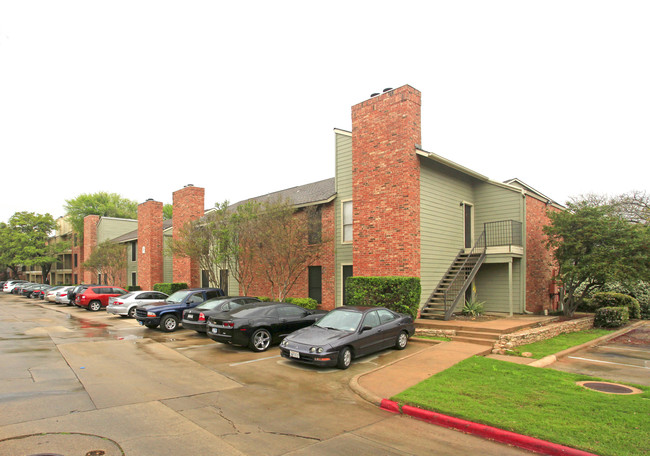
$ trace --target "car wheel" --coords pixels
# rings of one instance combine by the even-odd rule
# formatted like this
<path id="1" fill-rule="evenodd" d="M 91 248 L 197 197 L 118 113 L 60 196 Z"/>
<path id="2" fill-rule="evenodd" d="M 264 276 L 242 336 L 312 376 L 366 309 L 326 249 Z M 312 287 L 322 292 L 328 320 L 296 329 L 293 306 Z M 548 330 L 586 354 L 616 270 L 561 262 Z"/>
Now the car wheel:
<path id="1" fill-rule="evenodd" d="M 89 303 L 88 308 L 91 311 L 95 312 L 100 310 L 101 308 L 101 302 L 96 300 L 94 300 Z"/>
<path id="2" fill-rule="evenodd" d="M 179 320 L 178 319 L 175 315 L 168 315 L 164 317 L 163 317 L 160 323 L 160 326 L 163 331 L 168 332 L 172 332 L 178 329 Z"/>
<path id="3" fill-rule="evenodd" d="M 151 322 L 145 322 L 144 324 L 147 328 L 152 329 L 156 328 L 159 325 Z"/>
<path id="4" fill-rule="evenodd" d="M 398 336 L 397 340 L 396 341 L 395 348 L 399 350 L 403 350 L 407 345 L 408 339 L 408 333 L 404 331 L 402 331 Z"/>
<path id="5" fill-rule="evenodd" d="M 337 362 L 337 368 L 342 369 L 346 369 L 351 365 L 352 357 L 352 353 L 349 347 L 344 347 L 339 353 L 339 354 Z"/>
<path id="6" fill-rule="evenodd" d="M 128 311 L 128 317 L 133 318 L 135 318 L 136 314 L 136 306 L 132 306 Z"/>
<path id="7" fill-rule="evenodd" d="M 270 345 L 271 341 L 271 335 L 269 331 L 265 329 L 257 329 L 251 337 L 249 346 L 253 351 L 260 352 L 267 350 Z"/>

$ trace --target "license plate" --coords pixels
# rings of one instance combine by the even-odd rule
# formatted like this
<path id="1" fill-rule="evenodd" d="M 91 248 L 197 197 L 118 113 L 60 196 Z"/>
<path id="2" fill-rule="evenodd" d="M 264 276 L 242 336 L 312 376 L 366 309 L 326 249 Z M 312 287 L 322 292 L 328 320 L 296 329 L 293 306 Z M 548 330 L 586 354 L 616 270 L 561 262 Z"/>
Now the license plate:
<path id="1" fill-rule="evenodd" d="M 300 358 L 300 356 L 299 352 L 291 350 L 289 353 L 291 358 Z"/>
<path id="2" fill-rule="evenodd" d="M 144 325 L 143 321 L 140 321 L 138 320 L 139 325 Z"/>

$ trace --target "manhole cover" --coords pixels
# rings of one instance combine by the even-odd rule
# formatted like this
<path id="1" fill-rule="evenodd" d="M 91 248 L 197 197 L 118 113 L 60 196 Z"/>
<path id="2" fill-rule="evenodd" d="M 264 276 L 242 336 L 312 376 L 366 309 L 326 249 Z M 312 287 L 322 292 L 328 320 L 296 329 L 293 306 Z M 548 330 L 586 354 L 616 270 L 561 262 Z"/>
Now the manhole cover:
<path id="1" fill-rule="evenodd" d="M 611 394 L 638 394 L 642 392 L 642 391 L 636 388 L 624 385 L 617 384 L 613 383 L 605 382 L 584 381 L 582 382 L 577 382 L 577 384 L 589 389 L 600 392 Z"/>

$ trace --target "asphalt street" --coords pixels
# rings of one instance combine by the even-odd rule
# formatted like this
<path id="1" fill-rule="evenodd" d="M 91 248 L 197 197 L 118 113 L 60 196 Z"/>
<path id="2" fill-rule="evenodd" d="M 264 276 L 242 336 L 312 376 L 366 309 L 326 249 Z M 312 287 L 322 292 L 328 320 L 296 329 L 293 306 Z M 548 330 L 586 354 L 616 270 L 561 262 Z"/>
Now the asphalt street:
<path id="1" fill-rule="evenodd" d="M 348 370 L 320 369 L 291 363 L 282 359 L 276 346 L 263 353 L 217 343 L 188 329 L 167 333 L 139 326 L 135 320 L 48 303 L 0 293 L 0 378 L 3 388 L 0 394 L 0 455 L 30 455 L 42 453 L 89 456 L 112 455 L 372 455 L 518 455 L 531 453 L 384 411 L 361 398 L 349 388 L 351 378 L 423 349 L 425 345 L 412 343 L 403 351 L 389 350 L 355 361 Z"/>

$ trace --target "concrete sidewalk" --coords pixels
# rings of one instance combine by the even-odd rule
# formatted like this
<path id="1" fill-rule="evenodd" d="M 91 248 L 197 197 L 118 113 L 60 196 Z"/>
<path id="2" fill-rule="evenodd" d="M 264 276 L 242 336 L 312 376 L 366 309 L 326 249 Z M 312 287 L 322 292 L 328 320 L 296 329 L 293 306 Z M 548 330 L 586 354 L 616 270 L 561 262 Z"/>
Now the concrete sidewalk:
<path id="1" fill-rule="evenodd" d="M 424 380 L 437 373 L 447 369 L 461 361 L 476 355 L 481 356 L 491 352 L 491 347 L 463 342 L 455 342 L 451 341 L 431 345 L 418 352 L 387 365 L 366 373 L 358 375 L 351 380 L 350 386 L 359 395 L 370 402 L 379 405 L 383 399 L 387 399 Z M 424 344 L 427 342 L 410 341 L 411 344 L 420 343 Z"/>

